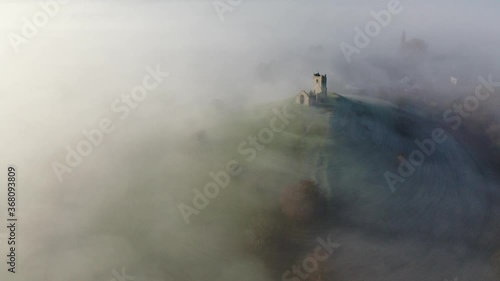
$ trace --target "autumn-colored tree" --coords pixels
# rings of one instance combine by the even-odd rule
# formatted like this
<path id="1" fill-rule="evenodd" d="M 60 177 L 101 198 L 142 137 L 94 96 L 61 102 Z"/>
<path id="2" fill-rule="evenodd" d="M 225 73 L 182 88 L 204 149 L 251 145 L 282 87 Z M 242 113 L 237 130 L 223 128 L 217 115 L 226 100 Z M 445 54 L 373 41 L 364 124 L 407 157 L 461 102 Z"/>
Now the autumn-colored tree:
<path id="1" fill-rule="evenodd" d="M 302 222 L 309 222 L 323 215 L 326 210 L 326 200 L 324 195 L 321 191 L 319 186 L 313 180 L 301 180 L 298 184 L 285 187 L 282 191 L 280 198 L 280 203 L 281 209 L 287 218 Z"/>

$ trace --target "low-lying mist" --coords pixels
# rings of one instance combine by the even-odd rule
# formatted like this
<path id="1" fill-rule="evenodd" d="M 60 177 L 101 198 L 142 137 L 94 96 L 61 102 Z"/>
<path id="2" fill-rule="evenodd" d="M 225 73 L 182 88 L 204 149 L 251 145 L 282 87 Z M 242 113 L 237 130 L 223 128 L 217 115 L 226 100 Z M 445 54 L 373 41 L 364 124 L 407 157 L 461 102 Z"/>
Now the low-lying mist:
<path id="1" fill-rule="evenodd" d="M 29 19 L 41 8 L 35 1 L 7 1 L 0 4 L 0 58 L 1 166 L 15 165 L 18 170 L 18 273 L 12 274 L 1 268 L 2 280 L 205 280 L 437 280 L 480 277 L 484 280 L 497 280 L 498 219 L 500 139 L 498 83 L 490 97 L 462 121 L 455 131 L 442 115 L 476 91 L 482 77 L 500 82 L 497 1 L 399 1 L 402 8 L 369 44 L 347 58 L 340 46 L 343 42 L 355 46 L 355 27 L 363 28 L 374 18 L 370 13 L 387 9 L 389 1 L 240 1 L 220 16 L 212 1 L 83 1 L 71 0 L 16 52 L 8 33 L 22 34 L 24 16 Z M 345 133 L 372 126 L 386 126 L 378 117 L 391 118 L 400 114 L 414 116 L 419 138 L 431 128 L 443 126 L 452 140 L 438 156 L 446 159 L 430 163 L 423 171 L 438 171 L 444 176 L 442 185 L 437 172 L 429 179 L 419 174 L 415 192 L 391 194 L 389 188 L 371 188 L 398 155 L 409 152 L 413 138 L 399 135 L 393 127 L 381 130 L 393 143 Z M 328 75 L 328 92 L 382 99 L 393 103 L 397 110 L 356 108 L 339 116 L 321 109 L 303 109 L 292 101 L 297 92 L 312 88 L 312 74 L 318 72 Z M 318 238 L 339 243 L 328 262 L 306 278 L 284 274 L 316 248 Z M 211 182 L 224 181 L 222 174 L 229 175 L 229 183 L 212 198 L 199 199 L 197 192 Z M 429 197 L 427 208 L 435 217 L 418 216 L 420 209 L 406 208 L 394 202 L 404 202 L 413 207 L 411 198 Z M 143 93 L 140 101 L 131 99 L 131 93 L 146 80 L 156 85 Z M 316 169 L 325 169 L 334 179 L 308 181 Z M 408 42 L 425 42 L 424 50 L 401 43 L 404 31 Z M 88 141 L 87 156 L 74 156 L 83 141 Z M 0 254 L 7 252 L 6 235 L 0 237 Z M 456 185 L 455 191 L 420 188 Z M 269 143 L 251 144 L 260 133 Z M 408 216 L 390 216 L 396 211 L 407 212 Z M 328 159 L 315 162 L 319 153 Z M 93 144 L 86 135 L 99 139 Z"/>

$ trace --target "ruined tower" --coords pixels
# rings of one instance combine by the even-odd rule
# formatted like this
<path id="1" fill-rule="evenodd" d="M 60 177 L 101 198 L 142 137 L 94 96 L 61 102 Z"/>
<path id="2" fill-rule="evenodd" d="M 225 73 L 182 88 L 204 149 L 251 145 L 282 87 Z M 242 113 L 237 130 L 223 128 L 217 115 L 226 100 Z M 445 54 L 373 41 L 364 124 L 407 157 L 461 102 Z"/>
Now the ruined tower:
<path id="1" fill-rule="evenodd" d="M 327 94 L 327 78 L 326 74 L 324 75 L 320 75 L 319 73 L 315 73 L 313 76 L 313 86 L 312 93 L 316 95 L 317 99 L 325 98 Z"/>
<path id="2" fill-rule="evenodd" d="M 304 105 L 308 105 L 310 106 L 322 102 L 326 99 L 327 95 L 327 76 L 318 73 L 314 73 L 313 76 L 313 89 L 308 92 L 302 91 L 297 95 L 295 99 L 296 103 Z"/>

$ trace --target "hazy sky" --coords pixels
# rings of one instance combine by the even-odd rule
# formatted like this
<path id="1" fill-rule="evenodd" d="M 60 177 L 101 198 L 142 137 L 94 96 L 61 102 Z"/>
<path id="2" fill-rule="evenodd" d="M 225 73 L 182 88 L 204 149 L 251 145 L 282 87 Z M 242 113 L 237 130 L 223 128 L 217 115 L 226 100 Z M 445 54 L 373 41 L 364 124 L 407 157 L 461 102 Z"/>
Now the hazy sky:
<path id="1" fill-rule="evenodd" d="M 402 12 L 393 16 L 391 20 L 361 53 L 353 55 L 351 63 L 347 63 L 339 46 L 343 42 L 353 44 L 355 27 L 363 27 L 373 19 L 369 12 L 387 8 L 388 1 L 318 1 L 257 1 L 243 0 L 220 18 L 212 1 L 90 1 L 70 0 L 41 28 L 15 51 L 11 43 L 13 32 L 22 37 L 23 18 L 31 19 L 41 9 L 37 1 L 1 1 L 0 6 L 0 126 L 1 168 L 13 163 L 21 168 L 22 195 L 27 228 L 35 231 L 38 212 L 50 222 L 50 216 L 63 207 L 53 199 L 62 196 L 60 190 L 87 190 L 99 193 L 102 197 L 96 201 L 81 191 L 68 195 L 69 201 L 79 201 L 78 196 L 83 196 L 79 206 L 113 205 L 103 198 L 112 198 L 120 188 L 97 191 L 98 186 L 114 186 L 112 178 L 123 185 L 133 166 L 121 152 L 148 147 L 148 139 L 155 139 L 166 126 L 172 145 L 182 142 L 174 136 L 184 136 L 193 133 L 187 126 L 201 127 L 204 121 L 188 110 L 185 105 L 204 106 L 214 99 L 219 98 L 236 107 L 249 103 L 278 100 L 292 96 L 302 89 L 310 89 L 310 77 L 313 72 L 327 73 L 329 80 L 329 89 L 342 93 L 348 86 L 369 88 L 371 84 L 389 86 L 395 81 L 377 62 L 383 61 L 390 65 L 392 58 L 396 57 L 402 32 L 406 30 L 408 37 L 424 39 L 429 47 L 429 57 L 415 68 L 427 79 L 432 80 L 431 70 L 474 81 L 477 76 L 500 72 L 499 1 L 462 1 L 401 0 Z M 102 117 L 111 116 L 110 103 L 143 81 L 147 66 L 157 67 L 171 74 L 129 117 L 117 126 L 122 130 L 111 137 L 120 144 L 108 142 L 93 153 L 90 162 L 69 175 L 67 182 L 60 184 L 52 171 L 51 162 L 64 160 L 65 146 L 74 144 L 82 138 L 81 130 L 95 126 Z M 54 235 L 50 230 L 40 230 L 41 236 L 25 240 L 32 245 Z M 92 225 L 93 212 L 82 214 L 74 216 Z M 57 261 L 63 261 L 69 253 L 62 251 Z M 74 217 L 60 218 L 70 226 Z M 65 234 L 79 233 L 81 229 L 74 227 Z M 171 158 L 182 161 L 182 156 L 172 152 Z M 165 160 L 167 166 L 175 169 L 175 163 Z M 118 262 L 101 270 L 106 273 Z M 98 179 L 110 175 L 103 184 Z M 99 169 L 95 178 L 87 177 Z M 474 83 L 461 86 L 473 89 Z M 121 147 L 116 152 L 111 148 L 115 145 Z M 36 249 L 25 254 L 36 255 Z M 132 258 L 120 264 L 134 262 Z M 123 246 L 133 254 L 134 249 Z"/>

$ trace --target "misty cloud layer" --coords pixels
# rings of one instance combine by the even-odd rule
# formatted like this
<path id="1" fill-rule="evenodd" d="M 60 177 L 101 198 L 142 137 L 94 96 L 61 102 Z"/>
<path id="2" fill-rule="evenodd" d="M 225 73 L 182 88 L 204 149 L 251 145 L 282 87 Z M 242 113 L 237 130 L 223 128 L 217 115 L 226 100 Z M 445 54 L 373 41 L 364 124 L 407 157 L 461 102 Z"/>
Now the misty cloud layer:
<path id="1" fill-rule="evenodd" d="M 14 163 L 19 169 L 19 274 L 12 276 L 5 271 L 5 242 L 1 241 L 2 264 L 1 280 L 113 280 L 112 271 L 125 269 L 138 280 L 276 280 L 276 272 L 266 261 L 244 251 L 238 240 L 239 222 L 246 219 L 250 211 L 239 206 L 233 198 L 245 201 L 249 207 L 273 209 L 282 183 L 291 184 L 302 162 L 282 151 L 297 149 L 293 145 L 269 149 L 247 168 L 236 182 L 239 187 L 214 200 L 194 224 L 186 225 L 177 205 L 191 200 L 193 188 L 202 186 L 209 180 L 208 172 L 224 169 L 225 162 L 237 154 L 237 145 L 259 129 L 274 104 L 311 88 L 311 74 L 317 71 L 328 75 L 328 90 L 341 94 L 360 94 L 400 103 L 402 98 L 436 102 L 430 117 L 434 121 L 458 99 L 474 93 L 480 75 L 500 82 L 498 20 L 499 1 L 401 1 L 403 9 L 377 37 L 348 63 L 339 46 L 343 42 L 353 44 L 356 26 L 363 28 L 372 18 L 370 12 L 385 9 L 388 1 L 258 1 L 244 0 L 221 20 L 210 1 L 86 1 L 72 0 L 16 54 L 7 35 L 11 32 L 21 34 L 24 17 L 30 18 L 40 8 L 35 1 L 8 1 L 0 3 L 0 89 L 1 167 Z M 336 237 L 341 245 L 359 245 L 343 252 L 346 258 L 339 261 L 339 266 L 377 267 L 379 255 L 363 255 L 387 246 L 387 263 L 397 267 L 400 252 L 406 251 L 424 262 L 427 258 L 421 249 L 426 242 L 400 239 L 391 246 L 347 224 Z M 431 249 L 430 260 L 450 262 L 440 266 L 422 262 L 414 267 L 415 281 L 424 276 L 452 278 L 438 274 L 440 270 L 457 275 L 494 278 L 494 268 L 481 256 L 460 241 L 453 245 L 454 257 L 445 246 Z M 84 137 L 81 130 L 97 129 L 102 118 L 109 118 L 116 127 L 93 152 L 59 182 L 51 164 L 65 161 L 67 146 L 75 147 Z M 111 108 L 112 102 L 142 83 L 148 67 L 157 67 L 171 74 L 122 120 Z M 498 120 L 498 98 L 494 97 L 464 128 L 482 136 L 486 128 Z M 402 55 L 399 43 L 404 30 L 409 38 L 423 39 L 429 48 L 423 56 Z M 366 276 L 339 275 L 337 279 L 383 280 L 392 270 L 362 271 Z M 494 189 L 499 187 L 493 176 L 479 183 Z M 486 247 L 498 244 L 491 233 Z M 206 143 L 199 142 L 200 132 L 206 132 Z M 265 113 L 253 112 L 261 105 L 266 105 Z M 287 136 L 279 136 L 276 143 L 286 143 Z M 459 79 L 455 86 L 450 83 L 450 77 Z M 415 86 L 419 88 L 417 97 L 411 93 Z M 413 263 L 409 258 L 401 265 Z M 265 198 L 251 196 L 262 193 Z"/>

